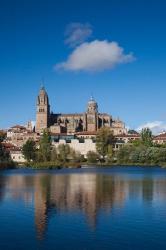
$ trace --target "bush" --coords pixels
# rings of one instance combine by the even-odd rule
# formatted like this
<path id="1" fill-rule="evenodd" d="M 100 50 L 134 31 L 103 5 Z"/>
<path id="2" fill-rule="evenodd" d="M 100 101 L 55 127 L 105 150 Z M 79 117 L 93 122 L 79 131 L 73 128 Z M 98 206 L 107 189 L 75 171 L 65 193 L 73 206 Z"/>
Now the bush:
<path id="1" fill-rule="evenodd" d="M 117 163 L 122 164 L 130 164 L 155 165 L 160 165 L 165 164 L 166 160 L 166 148 L 157 147 L 153 146 L 152 147 L 140 145 L 139 146 L 128 144 L 121 148 L 117 153 Z"/>
<path id="2" fill-rule="evenodd" d="M 28 167 L 30 167 L 36 169 L 59 169 L 61 168 L 61 164 L 58 162 L 35 162 L 37 163 L 33 163 L 29 165 L 28 163 Z"/>
<path id="3" fill-rule="evenodd" d="M 90 163 L 95 163 L 99 160 L 99 156 L 96 152 L 92 151 L 89 151 L 87 154 L 87 162 Z"/>
<path id="4" fill-rule="evenodd" d="M 11 161 L 9 162 L 0 162 L 0 170 L 11 169 L 15 169 L 17 165 L 15 165 L 17 164 Z"/>

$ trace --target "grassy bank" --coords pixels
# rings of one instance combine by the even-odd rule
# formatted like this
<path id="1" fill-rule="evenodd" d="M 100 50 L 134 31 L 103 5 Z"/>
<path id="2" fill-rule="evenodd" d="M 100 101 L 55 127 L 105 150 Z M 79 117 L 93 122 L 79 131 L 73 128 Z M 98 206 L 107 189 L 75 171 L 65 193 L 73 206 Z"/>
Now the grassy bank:
<path id="1" fill-rule="evenodd" d="M 129 166 L 133 167 L 131 166 L 146 167 L 161 167 L 166 168 L 166 163 L 156 163 L 158 164 L 154 163 L 130 163 L 132 162 L 128 163 L 124 162 L 125 163 L 120 162 L 122 163 L 108 162 L 101 163 L 97 162 L 93 163 L 84 162 L 83 164 L 82 162 L 82 166 L 90 166 L 105 167 L 117 167 L 115 166 L 120 167 L 118 166 L 125 167 Z"/>
<path id="2" fill-rule="evenodd" d="M 17 164 L 13 162 L 0 162 L 0 170 L 11 169 L 15 169 L 17 166 Z"/>
<path id="3" fill-rule="evenodd" d="M 63 162 L 59 163 L 55 162 L 41 162 L 37 163 L 32 163 L 27 165 L 28 168 L 37 169 L 54 169 L 71 168 L 80 168 L 84 166 L 88 166 L 89 167 L 93 166 L 100 167 L 120 167 L 118 166 L 125 167 L 133 166 L 138 167 L 161 167 L 166 168 L 166 163 L 164 164 L 144 163 L 92 163 L 84 162 L 80 163 L 70 162 Z"/>
<path id="4" fill-rule="evenodd" d="M 69 168 L 80 168 L 81 166 L 81 164 L 80 163 L 70 162 L 36 162 L 32 163 L 29 163 L 25 164 L 27 168 L 38 169 L 54 169 Z"/>

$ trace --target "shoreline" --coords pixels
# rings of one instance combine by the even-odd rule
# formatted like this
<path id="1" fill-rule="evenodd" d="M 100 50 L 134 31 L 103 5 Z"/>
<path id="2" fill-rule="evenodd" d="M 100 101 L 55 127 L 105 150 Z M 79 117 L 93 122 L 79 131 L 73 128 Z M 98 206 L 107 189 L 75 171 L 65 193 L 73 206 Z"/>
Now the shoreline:
<path id="1" fill-rule="evenodd" d="M 105 164 L 107 163 L 101 164 L 95 164 L 97 163 L 91 164 L 84 163 L 82 164 L 66 164 L 58 165 L 50 164 L 49 166 L 46 164 L 42 163 L 42 166 L 41 164 L 29 165 L 29 166 L 25 164 L 18 165 L 14 164 L 14 165 L 9 164 L 9 165 L 6 163 L 1 165 L 1 162 L 0 164 L 0 170 L 11 170 L 13 169 L 17 170 L 21 169 L 40 170 L 48 170 L 73 169 L 78 169 L 83 168 L 81 169 L 90 168 L 112 168 L 121 167 L 123 168 L 128 167 L 149 168 L 156 168 L 154 167 L 161 168 L 166 168 L 166 165 L 152 164 L 137 164 L 139 163 L 131 164 Z"/>

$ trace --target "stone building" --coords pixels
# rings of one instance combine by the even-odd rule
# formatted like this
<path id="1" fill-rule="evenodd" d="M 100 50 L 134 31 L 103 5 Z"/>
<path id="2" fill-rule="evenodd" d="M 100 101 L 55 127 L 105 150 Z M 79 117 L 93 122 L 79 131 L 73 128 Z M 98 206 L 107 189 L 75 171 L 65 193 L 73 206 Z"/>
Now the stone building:
<path id="1" fill-rule="evenodd" d="M 33 130 L 32 126 L 30 122 L 29 121 L 27 126 L 16 125 L 12 127 L 7 130 L 7 135 L 5 140 L 7 143 L 11 143 L 15 146 L 17 147 L 21 147 L 25 144 L 28 139 L 35 140 L 33 141 L 38 142 L 40 138 L 40 135 L 36 133 L 33 132 Z"/>
<path id="2" fill-rule="evenodd" d="M 43 129 L 49 128 L 51 133 L 55 134 L 59 134 L 63 133 L 72 134 L 83 132 L 94 132 L 103 127 L 109 127 L 114 134 L 114 135 L 121 134 L 126 134 L 127 130 L 124 123 L 118 119 L 113 119 L 112 116 L 106 113 L 100 113 L 98 110 L 98 105 L 92 96 L 87 105 L 87 109 L 84 113 L 64 114 L 55 114 L 50 112 L 50 107 L 48 95 L 44 87 L 42 87 L 37 98 L 37 102 L 36 123 L 36 132 L 41 133 Z"/>
<path id="3" fill-rule="evenodd" d="M 158 135 L 153 138 L 153 142 L 156 144 L 166 144 L 166 132 L 164 132 Z"/>

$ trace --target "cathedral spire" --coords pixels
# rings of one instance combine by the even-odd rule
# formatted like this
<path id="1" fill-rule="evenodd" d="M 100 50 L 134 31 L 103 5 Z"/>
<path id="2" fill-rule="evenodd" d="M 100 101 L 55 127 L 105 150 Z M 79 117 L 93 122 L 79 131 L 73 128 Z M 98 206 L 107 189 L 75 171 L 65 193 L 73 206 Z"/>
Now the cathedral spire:
<path id="1" fill-rule="evenodd" d="M 45 86 L 44 77 L 42 77 L 41 81 L 41 85 L 40 89 L 45 91 Z"/>
<path id="2" fill-rule="evenodd" d="M 36 121 L 36 132 L 40 132 L 39 133 L 44 129 L 48 128 L 49 122 L 50 108 L 48 95 L 44 87 L 45 86 L 41 86 L 38 97 L 37 98 L 37 104 Z"/>

